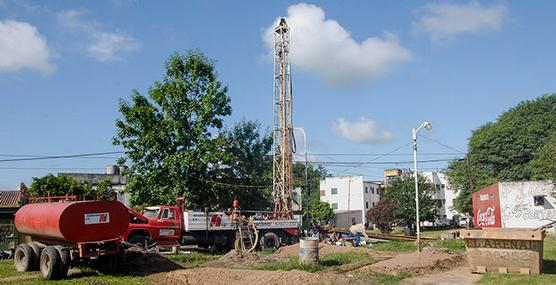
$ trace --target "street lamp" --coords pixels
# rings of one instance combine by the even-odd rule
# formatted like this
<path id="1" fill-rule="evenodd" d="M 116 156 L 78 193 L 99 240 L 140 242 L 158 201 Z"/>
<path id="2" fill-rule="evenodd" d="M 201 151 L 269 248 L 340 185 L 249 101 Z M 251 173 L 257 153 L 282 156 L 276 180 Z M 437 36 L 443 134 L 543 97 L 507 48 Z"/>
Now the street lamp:
<path id="1" fill-rule="evenodd" d="M 423 128 L 429 130 L 433 129 L 431 123 L 425 120 L 417 129 L 412 129 L 413 145 L 414 168 L 415 188 L 415 192 L 416 214 L 416 221 L 417 237 L 416 242 L 417 246 L 417 250 L 420 251 L 420 230 L 419 207 L 418 184 L 417 160 L 417 133 Z"/>

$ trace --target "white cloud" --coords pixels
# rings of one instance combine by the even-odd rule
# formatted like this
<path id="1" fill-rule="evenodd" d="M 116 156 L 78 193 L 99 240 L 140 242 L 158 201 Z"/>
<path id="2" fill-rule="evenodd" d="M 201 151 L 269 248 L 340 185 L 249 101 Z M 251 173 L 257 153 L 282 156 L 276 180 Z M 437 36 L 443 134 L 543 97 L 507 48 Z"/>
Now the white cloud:
<path id="1" fill-rule="evenodd" d="M 86 33 L 91 40 L 86 49 L 87 53 L 92 57 L 102 62 L 113 61 L 121 59 L 122 55 L 136 51 L 141 47 L 141 43 L 125 31 L 115 31 L 111 32 L 103 30 L 96 22 L 83 20 L 82 17 L 83 13 L 81 11 L 69 10 L 58 14 L 58 20 L 62 25 L 68 29 L 75 30 Z"/>
<path id="2" fill-rule="evenodd" d="M 391 141 L 393 136 L 391 131 L 383 129 L 374 121 L 367 118 L 361 117 L 358 121 L 350 122 L 342 118 L 337 119 L 333 124 L 333 130 L 337 135 L 354 143 L 361 144 L 371 144 L 386 143 Z"/>
<path id="3" fill-rule="evenodd" d="M 423 32 L 429 35 L 431 42 L 440 44 L 452 41 L 460 34 L 466 34 L 488 32 L 499 30 L 508 19 L 508 7 L 504 4 L 500 4 L 489 6 L 484 6 L 474 1 L 466 4 L 448 4 L 442 3 L 428 4 L 423 7 L 424 15 L 417 21 L 413 23 L 414 29 L 418 32 Z"/>
<path id="4" fill-rule="evenodd" d="M 316 74 L 332 84 L 347 84 L 365 80 L 382 75 L 396 67 L 399 63 L 412 59 L 412 53 L 407 49 L 401 46 L 396 36 L 386 31 L 382 37 L 370 37 L 359 43 L 351 37 L 350 33 L 334 20 L 326 19 L 324 11 L 318 6 L 301 3 L 288 7 L 288 14 L 285 18 L 290 28 L 291 56 L 291 61 L 295 66 Z M 273 47 L 273 30 L 281 18 L 277 18 L 272 25 L 264 29 L 263 40 L 271 55 Z"/>
<path id="5" fill-rule="evenodd" d="M 10 20 L 0 21 L 0 71 L 12 71 L 24 69 L 31 69 L 36 70 L 44 74 L 50 74 L 54 72 L 55 66 L 51 62 L 52 54 L 48 47 L 46 39 L 38 32 L 37 28 L 28 23 Z"/>

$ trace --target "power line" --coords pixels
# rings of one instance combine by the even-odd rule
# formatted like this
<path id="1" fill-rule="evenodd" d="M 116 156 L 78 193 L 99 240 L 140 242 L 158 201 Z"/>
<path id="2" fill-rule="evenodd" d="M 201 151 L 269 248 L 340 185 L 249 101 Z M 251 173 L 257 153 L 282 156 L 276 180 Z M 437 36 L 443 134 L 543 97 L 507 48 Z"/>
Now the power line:
<path id="1" fill-rule="evenodd" d="M 312 155 L 317 155 L 336 156 L 385 156 L 385 154 L 363 153 L 315 153 Z M 463 153 L 459 152 L 434 153 L 419 153 L 420 156 L 432 156 L 451 155 L 458 155 Z M 386 154 L 389 156 L 411 156 L 414 154 L 410 153 L 401 153 L 399 154 L 395 153 Z"/>
<path id="2" fill-rule="evenodd" d="M 61 159 L 74 158 L 81 157 L 81 158 L 97 156 L 113 154 L 122 154 L 126 152 L 120 151 L 113 151 L 111 152 L 103 152 L 93 153 L 79 154 L 65 155 L 43 156 L 28 157 L 22 158 L 20 158 L 0 159 L 0 162 L 5 162 L 26 161 L 42 160 L 57 159 Z"/>
<path id="3" fill-rule="evenodd" d="M 432 138 L 423 135 L 419 135 L 419 136 L 424 138 L 428 140 L 438 144 L 444 147 L 457 152 L 460 154 L 466 154 L 466 153 L 450 146 Z"/>
<path id="4" fill-rule="evenodd" d="M 85 170 L 96 170 L 105 169 L 101 167 L 0 167 L 0 170 L 64 170 L 68 169 Z"/>
<path id="5" fill-rule="evenodd" d="M 348 161 L 340 162 L 320 162 L 316 161 L 315 164 L 332 165 L 388 165 L 393 164 L 391 165 L 402 164 L 410 164 L 414 162 L 412 161 L 386 161 L 372 162 L 374 161 L 364 162 L 361 161 L 357 162 Z M 445 162 L 448 161 L 459 160 L 462 158 L 450 158 L 448 159 L 436 159 L 424 160 L 420 160 L 419 163 Z"/>

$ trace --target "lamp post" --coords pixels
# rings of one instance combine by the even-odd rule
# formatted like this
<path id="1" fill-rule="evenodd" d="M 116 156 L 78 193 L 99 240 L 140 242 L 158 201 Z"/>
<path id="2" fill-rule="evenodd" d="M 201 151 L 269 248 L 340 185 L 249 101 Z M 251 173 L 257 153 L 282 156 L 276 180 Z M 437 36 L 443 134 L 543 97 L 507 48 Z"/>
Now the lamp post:
<path id="1" fill-rule="evenodd" d="M 417 237 L 416 241 L 417 247 L 417 251 L 420 251 L 420 230 L 419 207 L 418 184 L 417 160 L 417 133 L 423 128 L 429 130 L 433 129 L 431 123 L 425 120 L 417 129 L 412 129 L 413 145 L 414 170 L 415 186 L 415 192 L 416 214 L 416 223 Z"/>
<path id="2" fill-rule="evenodd" d="M 305 130 L 302 128 L 293 128 L 294 130 L 301 131 L 303 135 L 304 139 L 304 161 L 305 175 L 306 189 L 307 194 L 307 198 L 310 199 L 310 193 L 308 175 L 308 167 L 307 169 L 308 163 L 308 158 L 307 143 L 307 139 Z M 304 198 L 302 196 L 300 200 Z M 301 207 L 302 209 L 302 205 L 300 205 Z M 309 218 L 307 215 L 307 219 Z M 309 219 L 308 222 L 310 222 Z"/>

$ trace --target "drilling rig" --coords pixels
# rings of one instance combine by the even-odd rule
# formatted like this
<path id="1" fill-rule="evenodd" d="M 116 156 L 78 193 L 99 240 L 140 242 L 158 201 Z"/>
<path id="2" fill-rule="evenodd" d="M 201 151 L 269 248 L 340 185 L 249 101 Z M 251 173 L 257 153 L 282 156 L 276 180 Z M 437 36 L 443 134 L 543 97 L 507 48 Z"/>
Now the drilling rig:
<path id="1" fill-rule="evenodd" d="M 290 54 L 290 30 L 284 18 L 282 18 L 274 31 L 274 90 L 273 105 L 274 117 L 273 140 L 273 195 L 275 203 L 274 214 L 277 218 L 289 219 L 293 218 L 292 202 L 293 174 L 293 159 L 292 155 L 295 147 L 295 143 L 293 135 L 292 114 L 292 92 L 291 69 L 289 56 Z"/>

